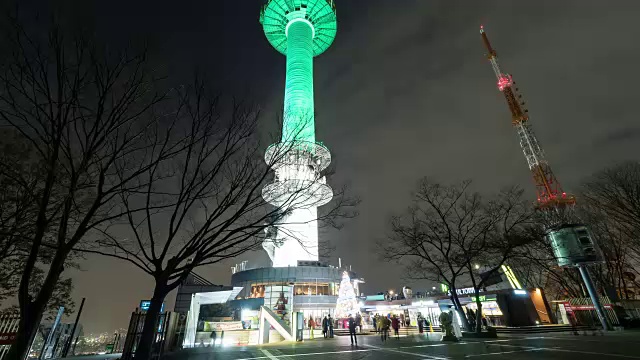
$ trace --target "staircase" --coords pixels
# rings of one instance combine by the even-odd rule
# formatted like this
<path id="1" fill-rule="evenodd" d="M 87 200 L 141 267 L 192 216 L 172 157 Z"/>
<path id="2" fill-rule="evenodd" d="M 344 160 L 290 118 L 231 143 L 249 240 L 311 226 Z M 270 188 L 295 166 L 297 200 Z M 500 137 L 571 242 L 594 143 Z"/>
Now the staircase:
<path id="1" fill-rule="evenodd" d="M 551 325 L 528 326 L 516 327 L 496 326 L 495 328 L 498 334 L 528 334 L 547 333 L 570 332 L 574 330 L 571 325 L 557 324 Z M 399 335 L 418 335 L 419 331 L 417 327 L 413 326 L 411 327 L 401 327 L 399 331 Z M 349 336 L 348 329 L 334 329 L 334 334 L 337 336 Z M 358 333 L 358 335 L 379 335 L 372 329 L 363 329 L 363 333 Z M 574 329 L 579 332 L 590 331 L 593 330 L 586 326 L 578 326 Z M 442 328 L 434 326 L 433 329 L 434 333 L 440 333 Z M 423 329 L 424 333 L 428 333 L 429 329 Z M 390 335 L 393 335 L 393 330 L 390 330 Z"/>
<path id="2" fill-rule="evenodd" d="M 578 326 L 574 328 L 570 325 L 558 324 L 554 324 L 552 325 L 526 326 L 520 327 L 513 327 L 499 326 L 495 327 L 497 333 L 502 334 L 523 334 L 546 333 L 571 332 L 575 329 L 577 331 L 586 331 L 591 329 L 586 326 Z"/>
<path id="3" fill-rule="evenodd" d="M 295 335 L 291 327 L 282 320 L 271 310 L 265 306 L 261 306 L 260 317 L 259 344 L 268 343 L 268 336 L 270 327 L 272 327 L 287 341 L 295 341 Z"/>

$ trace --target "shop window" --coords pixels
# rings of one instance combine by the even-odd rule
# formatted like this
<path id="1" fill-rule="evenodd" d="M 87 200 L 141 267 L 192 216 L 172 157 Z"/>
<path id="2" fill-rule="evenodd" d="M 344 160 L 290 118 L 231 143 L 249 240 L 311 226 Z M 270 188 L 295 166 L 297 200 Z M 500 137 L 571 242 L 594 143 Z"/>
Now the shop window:
<path id="1" fill-rule="evenodd" d="M 319 295 L 329 295 L 330 291 L 328 283 L 318 283 L 312 282 L 314 283 L 299 283 L 294 285 L 294 295 L 298 296 L 299 295 L 305 295 L 310 296 Z"/>
<path id="2" fill-rule="evenodd" d="M 264 298 L 265 294 L 265 285 L 259 285 L 255 284 L 251 286 L 249 297 L 250 298 Z"/>

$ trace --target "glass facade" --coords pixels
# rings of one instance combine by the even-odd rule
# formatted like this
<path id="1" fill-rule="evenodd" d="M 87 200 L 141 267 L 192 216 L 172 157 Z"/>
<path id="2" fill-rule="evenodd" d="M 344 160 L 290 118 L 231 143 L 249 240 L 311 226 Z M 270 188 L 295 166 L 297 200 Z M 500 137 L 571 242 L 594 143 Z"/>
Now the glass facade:
<path id="1" fill-rule="evenodd" d="M 293 311 L 300 311 L 305 314 L 305 318 L 312 317 L 316 318 L 331 314 L 332 316 L 336 305 L 339 286 L 343 270 L 334 267 L 324 266 L 300 266 L 296 267 L 264 268 L 251 269 L 232 274 L 232 285 L 243 288 L 236 298 L 234 306 L 245 309 L 256 309 L 263 305 L 273 308 L 281 294 L 276 289 L 287 289 L 285 297 L 293 296 Z M 351 278 L 356 278 L 355 274 L 350 271 Z"/>
<path id="2" fill-rule="evenodd" d="M 337 296 L 338 290 L 342 275 L 342 270 L 332 267 L 297 266 L 299 267 L 265 268 L 260 268 L 247 270 L 233 274 L 231 281 L 234 286 L 243 288 L 236 299 L 265 298 L 265 288 L 272 286 L 287 286 L 294 283 L 294 296 Z M 355 274 L 351 274 L 355 279 Z"/>

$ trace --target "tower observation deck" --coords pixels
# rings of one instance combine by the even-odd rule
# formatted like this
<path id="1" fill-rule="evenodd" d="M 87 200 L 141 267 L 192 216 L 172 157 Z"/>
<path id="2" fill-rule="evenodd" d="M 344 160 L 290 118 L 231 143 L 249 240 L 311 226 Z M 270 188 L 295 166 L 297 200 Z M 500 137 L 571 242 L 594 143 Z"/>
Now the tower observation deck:
<path id="1" fill-rule="evenodd" d="M 282 132 L 281 141 L 270 146 L 266 151 L 265 160 L 275 171 L 275 180 L 263 188 L 262 195 L 266 202 L 289 209 L 279 224 L 269 231 L 268 239 L 263 244 L 275 267 L 297 266 L 298 261 L 318 261 L 318 238 L 317 207 L 328 203 L 334 195 L 321 172 L 331 163 L 330 152 L 323 144 L 316 142 L 315 133 L 313 71 L 313 57 L 321 54 L 333 43 L 337 30 L 335 6 L 333 0 L 267 0 L 260 14 L 260 21 L 268 41 L 278 51 L 286 56 L 286 75 Z"/>

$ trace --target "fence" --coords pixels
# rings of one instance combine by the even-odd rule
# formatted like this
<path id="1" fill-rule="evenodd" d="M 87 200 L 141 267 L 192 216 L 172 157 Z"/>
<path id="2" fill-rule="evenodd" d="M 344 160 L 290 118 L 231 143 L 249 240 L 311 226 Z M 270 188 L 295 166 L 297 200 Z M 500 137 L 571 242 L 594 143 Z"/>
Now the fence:
<path id="1" fill-rule="evenodd" d="M 179 320 L 179 314 L 167 312 L 159 315 L 155 328 L 157 329 L 152 347 L 152 359 L 158 359 L 165 352 L 174 348 L 179 337 L 176 331 Z M 121 360 L 129 360 L 133 359 L 141 336 L 146 315 L 146 312 L 133 312 L 130 321 L 125 340 Z"/>
<path id="2" fill-rule="evenodd" d="M 593 327 L 598 327 L 600 324 L 596 311 L 590 298 L 572 298 L 559 304 L 561 313 L 559 319 L 566 317 L 569 322 L 574 325 L 579 325 Z M 619 318 L 610 299 L 606 296 L 601 296 L 600 301 L 603 306 L 604 313 L 609 323 L 614 326 L 619 326 L 620 324 Z M 562 315 L 563 311 L 567 315 Z"/>
<path id="3" fill-rule="evenodd" d="M 11 345 L 15 340 L 18 329 L 20 317 L 18 314 L 7 314 L 3 315 L 0 315 L 0 360 L 2 360 L 8 352 Z"/>

